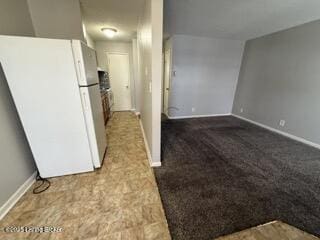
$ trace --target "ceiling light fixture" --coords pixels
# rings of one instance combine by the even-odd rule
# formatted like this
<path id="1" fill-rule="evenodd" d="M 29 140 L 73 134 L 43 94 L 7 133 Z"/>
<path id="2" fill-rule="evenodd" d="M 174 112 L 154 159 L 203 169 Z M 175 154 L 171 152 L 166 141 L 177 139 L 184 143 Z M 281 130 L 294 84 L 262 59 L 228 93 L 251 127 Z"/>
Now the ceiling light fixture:
<path id="1" fill-rule="evenodd" d="M 113 38 L 117 32 L 117 30 L 113 28 L 102 28 L 101 31 L 109 38 Z"/>

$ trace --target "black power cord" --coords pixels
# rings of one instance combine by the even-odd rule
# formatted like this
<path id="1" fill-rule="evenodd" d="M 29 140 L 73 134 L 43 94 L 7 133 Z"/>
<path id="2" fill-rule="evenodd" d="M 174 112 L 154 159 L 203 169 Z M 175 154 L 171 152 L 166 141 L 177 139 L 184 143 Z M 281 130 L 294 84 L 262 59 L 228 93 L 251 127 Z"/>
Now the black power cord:
<path id="1" fill-rule="evenodd" d="M 39 194 L 45 191 L 49 188 L 51 184 L 49 180 L 41 177 L 39 173 L 39 171 L 37 171 L 36 183 L 37 182 L 41 182 L 41 184 L 37 186 L 33 189 L 33 194 Z"/>

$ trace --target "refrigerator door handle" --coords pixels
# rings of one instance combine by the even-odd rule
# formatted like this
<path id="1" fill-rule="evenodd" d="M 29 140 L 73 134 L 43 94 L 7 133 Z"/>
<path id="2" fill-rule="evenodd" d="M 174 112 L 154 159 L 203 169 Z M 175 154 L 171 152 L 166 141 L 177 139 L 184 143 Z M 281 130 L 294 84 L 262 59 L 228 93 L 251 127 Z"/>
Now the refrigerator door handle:
<path id="1" fill-rule="evenodd" d="M 89 110 L 89 108 L 87 100 L 87 96 L 86 92 L 84 92 L 82 93 L 83 105 L 85 110 Z"/>
<path id="2" fill-rule="evenodd" d="M 80 80 L 82 80 L 82 74 L 81 69 L 82 71 L 81 65 L 81 61 L 79 60 L 77 61 L 78 65 L 78 69 L 79 75 Z"/>

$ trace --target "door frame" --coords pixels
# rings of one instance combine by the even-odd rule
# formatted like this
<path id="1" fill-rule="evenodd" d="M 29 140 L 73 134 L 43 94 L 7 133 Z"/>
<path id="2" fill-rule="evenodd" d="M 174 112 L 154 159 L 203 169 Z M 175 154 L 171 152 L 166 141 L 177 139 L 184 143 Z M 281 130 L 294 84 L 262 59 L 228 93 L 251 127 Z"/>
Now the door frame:
<path id="1" fill-rule="evenodd" d="M 132 84 L 132 71 L 131 66 L 130 55 L 128 52 L 114 51 L 106 51 L 107 63 L 107 67 L 109 75 L 109 79 L 110 78 L 109 59 L 109 55 L 114 54 L 122 55 L 126 55 L 128 58 L 128 63 L 129 67 L 128 78 L 129 79 L 128 86 L 130 90 L 130 105 L 131 105 L 129 109 L 127 110 L 116 110 L 120 112 L 121 111 L 125 112 L 126 111 L 132 111 L 133 107 L 134 99 L 133 100 L 134 95 L 133 92 L 135 91 L 134 86 L 136 84 Z M 110 83 L 111 85 L 111 80 Z M 111 88 L 112 90 L 112 85 Z"/>
<path id="2" fill-rule="evenodd" d="M 162 90 L 163 97 L 162 102 L 163 106 L 162 111 L 168 118 L 169 116 L 170 96 L 172 76 L 172 48 L 167 48 L 169 49 L 165 49 L 164 53 L 163 62 L 163 92 Z M 165 65 L 166 58 L 166 54 L 169 53 L 169 76 L 168 82 L 169 88 L 167 98 L 167 109 L 165 109 L 166 93 L 165 95 L 166 87 L 165 81 L 166 77 L 166 63 Z"/>

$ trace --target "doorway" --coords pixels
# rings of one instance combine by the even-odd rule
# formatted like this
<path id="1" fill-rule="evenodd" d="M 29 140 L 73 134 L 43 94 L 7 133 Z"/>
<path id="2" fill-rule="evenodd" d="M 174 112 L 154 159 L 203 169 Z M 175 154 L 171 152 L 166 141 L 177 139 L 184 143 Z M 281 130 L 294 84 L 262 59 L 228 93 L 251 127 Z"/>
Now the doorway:
<path id="1" fill-rule="evenodd" d="M 114 102 L 113 111 L 128 111 L 132 109 L 131 96 L 130 76 L 129 53 L 109 53 L 108 51 L 107 55 L 109 74 L 110 81 L 112 89 L 114 96 Z"/>
<path id="2" fill-rule="evenodd" d="M 163 96 L 163 112 L 168 118 L 169 116 L 169 97 L 170 91 L 171 73 L 171 49 L 169 49 L 165 51 L 164 58 L 164 73 Z"/>

